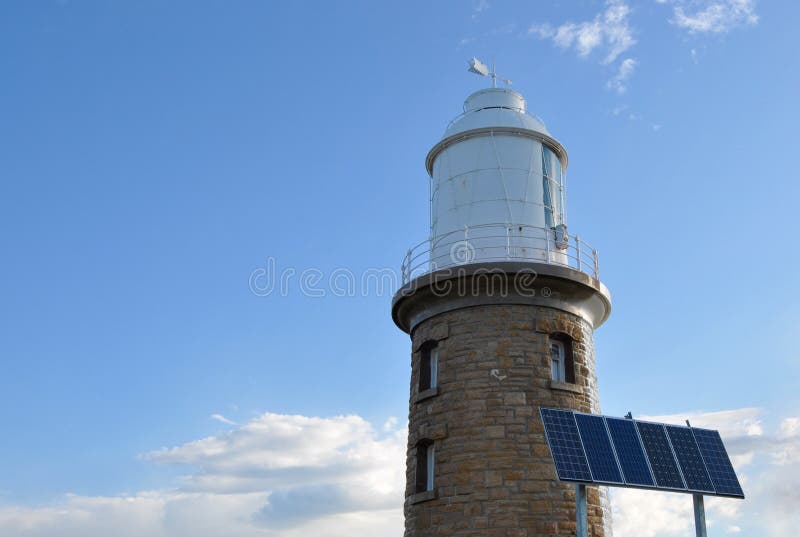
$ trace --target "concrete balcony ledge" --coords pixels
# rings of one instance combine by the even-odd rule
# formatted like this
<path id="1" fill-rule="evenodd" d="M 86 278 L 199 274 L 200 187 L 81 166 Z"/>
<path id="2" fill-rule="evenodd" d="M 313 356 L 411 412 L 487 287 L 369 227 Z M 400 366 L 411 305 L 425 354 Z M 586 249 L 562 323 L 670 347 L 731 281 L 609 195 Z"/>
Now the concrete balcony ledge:
<path id="1" fill-rule="evenodd" d="M 439 394 L 439 390 L 438 386 L 436 387 L 430 388 L 419 393 L 413 397 L 413 403 L 418 403 L 425 400 L 436 396 Z"/>
<path id="2" fill-rule="evenodd" d="M 437 498 L 437 494 L 435 489 L 433 490 L 417 493 L 412 495 L 407 498 L 407 503 L 411 505 L 428 501 L 432 500 Z"/>
<path id="3" fill-rule="evenodd" d="M 550 380 L 548 386 L 550 389 L 557 390 L 565 391 L 578 394 L 583 394 L 583 389 L 581 386 L 571 383 Z"/>
<path id="4" fill-rule="evenodd" d="M 492 305 L 525 305 L 549 307 L 580 316 L 597 329 L 608 317 L 611 310 L 611 299 L 609 291 L 600 281 L 583 272 L 570 267 L 544 263 L 505 261 L 487 263 L 471 263 L 455 268 L 449 268 L 427 273 L 415 278 L 397 291 L 392 302 L 392 316 L 396 325 L 408 334 L 419 324 L 432 317 L 452 311 L 470 307 Z"/>

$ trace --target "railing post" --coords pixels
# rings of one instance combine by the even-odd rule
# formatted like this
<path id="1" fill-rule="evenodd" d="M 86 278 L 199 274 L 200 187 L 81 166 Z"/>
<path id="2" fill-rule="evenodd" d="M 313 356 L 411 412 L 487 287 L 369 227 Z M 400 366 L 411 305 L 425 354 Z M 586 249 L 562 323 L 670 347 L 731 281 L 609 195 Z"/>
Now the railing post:
<path id="1" fill-rule="evenodd" d="M 597 251 L 588 244 L 584 244 L 578 235 L 571 236 L 565 232 L 562 239 L 558 230 L 544 227 L 532 226 L 524 226 L 533 230 L 528 236 L 523 231 L 523 225 L 519 225 L 519 235 L 515 232 L 516 225 L 495 223 L 475 226 L 481 230 L 488 228 L 495 229 L 500 226 L 504 227 L 506 235 L 506 260 L 518 259 L 524 256 L 529 259 L 537 256 L 541 248 L 536 245 L 535 240 L 543 238 L 545 242 L 545 262 L 549 264 L 564 264 L 583 272 L 583 256 L 586 252 L 591 256 L 586 273 L 599 281 L 599 259 Z M 470 227 L 465 225 L 462 229 L 458 229 L 436 237 L 430 236 L 427 241 L 428 248 L 427 252 L 423 251 L 425 242 L 408 249 L 401 264 L 401 279 L 404 285 L 409 282 L 415 270 L 423 271 L 426 260 L 422 258 L 427 254 L 428 272 L 436 270 L 438 264 L 434 255 L 436 250 L 455 243 L 444 240 L 463 234 L 463 243 L 473 255 L 475 246 L 469 244 Z M 495 259 L 503 259 L 499 254 L 493 254 L 500 246 L 495 243 L 501 237 L 492 232 L 488 235 L 478 238 L 478 240 L 486 239 L 486 243 L 482 247 L 484 254 Z M 551 258 L 554 253 L 564 254 L 565 262 L 561 257 Z M 543 230 L 544 236 L 535 237 Z M 557 249 L 551 248 L 551 239 Z M 574 239 L 574 247 L 568 243 Z M 575 266 L 571 264 L 574 256 Z M 415 256 L 420 259 L 415 262 Z M 570 254 L 574 251 L 575 255 Z"/>
<path id="2" fill-rule="evenodd" d="M 546 229 L 545 228 L 545 232 L 546 254 L 546 263 L 550 264 L 551 260 L 549 244 L 550 237 L 549 236 L 550 230 Z"/>

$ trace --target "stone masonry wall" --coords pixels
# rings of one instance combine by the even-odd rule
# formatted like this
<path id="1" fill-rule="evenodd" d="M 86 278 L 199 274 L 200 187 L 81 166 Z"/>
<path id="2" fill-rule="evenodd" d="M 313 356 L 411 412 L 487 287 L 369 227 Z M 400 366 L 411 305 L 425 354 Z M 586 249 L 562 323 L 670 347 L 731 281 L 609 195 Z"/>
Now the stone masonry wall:
<path id="1" fill-rule="evenodd" d="M 412 369 L 407 472 L 405 537 L 542 537 L 575 535 L 574 484 L 558 483 L 538 412 L 540 406 L 572 409 L 600 413 L 591 326 L 580 317 L 548 307 L 517 305 L 493 305 L 467 308 L 442 314 L 421 323 L 412 334 Z M 564 332 L 572 338 L 575 364 L 575 385 L 550 382 L 549 333 Z M 417 401 L 420 347 L 429 340 L 438 340 L 439 354 L 438 395 Z M 414 494 L 416 463 L 415 447 L 420 438 L 433 440 L 435 447 L 434 493 Z M 605 493 L 602 498 L 596 486 L 588 487 L 589 536 L 604 537 L 603 525 Z"/>

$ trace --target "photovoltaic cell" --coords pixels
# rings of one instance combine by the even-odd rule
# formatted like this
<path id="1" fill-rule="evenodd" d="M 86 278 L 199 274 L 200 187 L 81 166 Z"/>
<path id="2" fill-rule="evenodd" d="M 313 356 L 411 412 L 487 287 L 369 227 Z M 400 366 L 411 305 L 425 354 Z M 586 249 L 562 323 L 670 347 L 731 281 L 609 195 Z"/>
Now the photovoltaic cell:
<path id="1" fill-rule="evenodd" d="M 661 488 L 680 489 L 686 489 L 682 479 L 665 430 L 664 425 L 637 421 L 636 425 L 638 429 L 656 481 L 657 486 Z"/>
<path id="2" fill-rule="evenodd" d="M 574 414 L 583 444 L 592 475 L 594 481 L 620 484 L 624 483 L 605 424 L 603 417 L 578 413 Z"/>
<path id="3" fill-rule="evenodd" d="M 567 410 L 540 408 L 541 416 L 559 480 L 622 486 L 642 487 L 692 493 L 744 498 L 744 494 L 718 431 L 600 416 Z"/>
<path id="4" fill-rule="evenodd" d="M 721 439 L 717 431 L 693 428 L 691 430 L 694 436 L 717 494 L 744 498 L 744 494 Z"/>
<path id="5" fill-rule="evenodd" d="M 592 477 L 574 417 L 572 411 L 568 411 L 540 408 L 546 436 L 553 458 L 559 480 L 592 482 Z"/>
<path id="6" fill-rule="evenodd" d="M 687 488 L 692 491 L 714 493 L 715 489 L 707 471 L 699 449 L 690 428 L 666 425 L 666 429 L 676 457 L 681 469 Z"/>
<path id="7" fill-rule="evenodd" d="M 654 487 L 655 483 L 647 462 L 645 454 L 634 424 L 632 420 L 612 418 L 605 418 L 623 474 L 625 483 L 632 485 Z"/>

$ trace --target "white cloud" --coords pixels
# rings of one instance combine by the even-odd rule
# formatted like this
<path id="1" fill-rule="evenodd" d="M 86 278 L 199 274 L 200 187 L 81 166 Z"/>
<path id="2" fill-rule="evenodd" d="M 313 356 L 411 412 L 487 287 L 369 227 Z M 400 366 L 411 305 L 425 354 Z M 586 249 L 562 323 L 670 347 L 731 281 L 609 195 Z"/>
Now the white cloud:
<path id="1" fill-rule="evenodd" d="M 461 38 L 458 42 L 458 47 L 463 47 L 471 43 L 476 41 L 476 38 L 472 37 L 463 37 L 465 38 Z"/>
<path id="2" fill-rule="evenodd" d="M 0 535 L 12 537 L 217 537 L 287 537 L 368 535 L 372 537 L 393 537 L 401 533 L 406 439 L 406 430 L 393 417 L 377 428 L 357 415 L 326 418 L 293 415 L 265 414 L 226 433 L 151 452 L 143 458 L 162 464 L 187 466 L 187 473 L 179 488 L 108 497 L 67 495 L 48 505 L 33 507 L 0 503 Z M 774 434 L 767 434 L 763 409 L 747 408 L 713 412 L 693 412 L 662 416 L 641 416 L 637 418 L 681 424 L 687 417 L 694 426 L 720 429 L 749 499 L 744 501 L 708 497 L 706 504 L 708 524 L 720 533 L 748 533 L 748 525 L 757 525 L 770 537 L 793 535 L 800 522 L 800 494 L 795 485 L 800 479 L 800 417 L 789 415 L 777 422 Z M 692 533 L 692 504 L 690 495 L 622 489 L 611 489 L 615 537 L 668 537 Z"/>
<path id="3" fill-rule="evenodd" d="M 787 418 L 782 421 L 780 427 L 780 432 L 781 436 L 786 437 L 794 437 L 800 434 L 800 418 L 793 417 Z"/>
<path id="4" fill-rule="evenodd" d="M 404 478 L 405 439 L 402 433 L 395 431 L 381 438 L 369 422 L 358 416 L 344 416 L 325 418 L 267 413 L 226 434 L 214 436 L 149 453 L 143 458 L 164 464 L 189 466 L 196 470 L 183 478 L 183 490 L 216 493 L 243 493 L 268 490 L 283 494 L 314 494 L 322 487 L 339 490 L 343 500 L 364 502 L 367 506 L 383 508 L 401 501 Z M 305 492 L 299 487 L 310 487 Z"/>
<path id="5" fill-rule="evenodd" d="M 533 24 L 529 27 L 528 34 L 536 36 L 542 39 L 551 39 L 556 46 L 565 49 L 574 49 L 580 57 L 586 57 L 596 49 L 601 49 L 604 54 L 602 62 L 606 64 L 614 62 L 618 56 L 626 51 L 636 43 L 629 21 L 630 7 L 622 0 L 607 0 L 604 11 L 598 14 L 591 20 L 578 23 L 569 22 L 556 27 L 546 24 Z"/>
<path id="6" fill-rule="evenodd" d="M 552 41 L 555 46 L 567 50 L 572 49 L 582 58 L 586 58 L 595 50 L 602 52 L 601 63 L 607 65 L 616 61 L 618 57 L 632 47 L 636 42 L 630 22 L 631 7 L 623 0 L 606 0 L 604 10 L 590 20 L 578 23 L 568 22 L 555 27 L 547 23 L 534 23 L 529 26 L 528 35 Z M 635 69 L 636 60 L 627 57 L 619 66 L 616 75 L 607 83 L 607 87 L 622 95 L 627 89 L 627 81 Z"/>
<path id="7" fill-rule="evenodd" d="M 473 5 L 473 9 L 472 18 L 477 19 L 480 15 L 480 14 L 489 9 L 490 5 L 488 0 L 476 0 Z"/>
<path id="8" fill-rule="evenodd" d="M 738 27 L 757 24 L 759 18 L 755 11 L 755 0 L 696 0 L 692 1 L 682 0 L 659 0 L 659 3 L 669 3 L 674 4 L 673 11 L 673 17 L 670 22 L 681 28 L 693 33 L 724 33 Z"/>
<path id="9" fill-rule="evenodd" d="M 388 419 L 380 432 L 358 415 L 324 418 L 267 413 L 226 433 L 145 454 L 142 458 L 161 464 L 186 466 L 189 471 L 177 490 L 146 491 L 133 495 L 98 497 L 67 495 L 47 506 L 29 507 L 0 504 L 0 535 L 18 537 L 134 537 L 209 537 L 213 536 L 242 537 L 260 536 L 279 537 L 368 535 L 378 537 L 394 537 L 402 526 L 402 509 L 405 481 L 406 430 L 396 428 L 397 420 Z"/>
<path id="10" fill-rule="evenodd" d="M 231 420 L 220 414 L 216 413 L 210 415 L 210 419 L 229 425 L 238 425 L 237 423 Z"/>
<path id="11" fill-rule="evenodd" d="M 796 509 L 800 501 L 800 492 L 796 485 L 800 480 L 800 430 L 800 417 L 787 417 L 780 422 L 778 434 L 767 443 L 766 449 L 769 453 L 772 464 L 754 481 L 752 495 L 762 498 L 762 514 L 764 525 L 769 529 L 768 534 L 774 536 L 795 535 L 800 524 L 800 510 Z M 760 445 L 753 448 L 758 449 Z"/>
<path id="12" fill-rule="evenodd" d="M 628 489 L 614 489 L 612 495 L 615 537 L 663 537 L 691 534 L 693 525 L 693 512 L 692 501 L 689 495 Z M 763 411 L 757 408 L 745 408 L 733 410 L 714 412 L 688 412 L 670 415 L 636 416 L 637 419 L 683 425 L 687 418 L 693 426 L 711 428 L 719 430 L 732 457 L 745 454 L 750 450 L 733 441 L 738 438 L 762 435 L 761 418 Z M 708 526 L 714 525 L 724 518 L 726 525 L 730 525 L 741 516 L 742 502 L 737 500 L 709 498 L 706 503 Z M 740 459 L 740 464 L 734 463 L 741 478 L 741 468 L 747 461 Z"/>
<path id="13" fill-rule="evenodd" d="M 51 506 L 38 508 L 0 507 L 0 534 L 10 537 L 202 537 L 305 537 L 312 535 L 331 537 L 342 537 L 354 535 L 368 535 L 378 537 L 396 537 L 399 528 L 403 528 L 402 509 L 359 511 L 332 514 L 324 517 L 309 517 L 294 526 L 272 527 L 256 515 L 268 499 L 268 493 L 224 494 L 165 492 L 153 491 L 122 497 L 91 497 L 70 495 Z"/>
<path id="14" fill-rule="evenodd" d="M 612 79 L 607 82 L 607 87 L 615 91 L 621 95 L 627 91 L 627 84 L 628 80 L 635 70 L 637 65 L 637 61 L 631 58 L 627 58 L 621 62 L 617 74 Z"/>
<path id="15" fill-rule="evenodd" d="M 551 42 L 559 48 L 575 51 L 579 57 L 586 58 L 596 51 L 602 52 L 601 63 L 605 65 L 613 64 L 618 58 L 636 44 L 635 34 L 630 20 L 632 10 L 626 0 L 606 0 L 603 10 L 591 19 L 580 22 L 568 22 L 555 26 L 546 22 L 534 22 L 529 26 L 527 34 Z M 724 33 L 738 27 L 757 24 L 759 18 L 755 10 L 755 0 L 655 0 L 661 4 L 671 4 L 673 13 L 670 23 L 693 34 L 714 33 Z M 618 66 L 616 74 L 607 82 L 607 87 L 622 95 L 627 89 L 627 82 L 636 67 L 636 60 L 629 57 Z M 697 49 L 691 49 L 691 61 L 698 63 Z"/>
<path id="16" fill-rule="evenodd" d="M 763 434 L 762 416 L 764 412 L 762 408 L 752 407 L 739 409 L 710 412 L 693 411 L 680 414 L 635 417 L 638 419 L 663 422 L 673 424 L 681 425 L 685 424 L 685 420 L 689 420 L 692 426 L 717 429 L 723 437 L 758 436 Z"/>
<path id="17" fill-rule="evenodd" d="M 619 105 L 614 108 L 610 111 L 613 116 L 618 116 L 622 114 L 629 109 L 628 105 L 622 104 L 624 105 Z"/>
<path id="18" fill-rule="evenodd" d="M 672 415 L 636 416 L 640 419 L 680 424 L 688 418 L 693 426 L 718 429 L 721 433 L 748 499 L 744 501 L 710 497 L 706 501 L 708 527 L 718 527 L 726 533 L 734 534 L 747 531 L 741 526 L 746 522 L 764 529 L 763 535 L 774 537 L 793 535 L 800 524 L 800 512 L 796 508 L 800 500 L 800 491 L 794 486 L 800 479 L 800 418 L 792 416 L 782 419 L 775 434 L 766 434 L 763 420 L 765 412 L 757 407 L 714 412 L 691 412 Z M 691 533 L 692 503 L 688 495 L 660 493 L 627 489 L 615 489 L 612 494 L 615 537 L 666 537 Z"/>
<path id="19" fill-rule="evenodd" d="M 528 30 L 528 34 L 536 36 L 542 39 L 547 39 L 552 38 L 555 34 L 556 30 L 548 23 L 544 23 L 540 24 L 536 23 L 532 23 Z"/>
<path id="20" fill-rule="evenodd" d="M 383 430 L 389 432 L 397 429 L 398 421 L 399 420 L 395 417 L 389 417 L 386 421 L 383 426 Z"/>
<path id="21" fill-rule="evenodd" d="M 690 535 L 692 523 L 692 503 L 690 497 L 680 494 L 619 488 L 611 492 L 614 537 L 652 537 L 668 535 Z"/>

